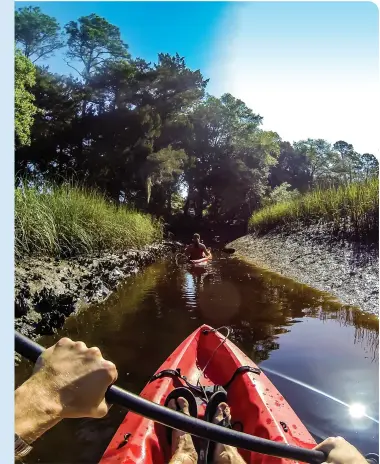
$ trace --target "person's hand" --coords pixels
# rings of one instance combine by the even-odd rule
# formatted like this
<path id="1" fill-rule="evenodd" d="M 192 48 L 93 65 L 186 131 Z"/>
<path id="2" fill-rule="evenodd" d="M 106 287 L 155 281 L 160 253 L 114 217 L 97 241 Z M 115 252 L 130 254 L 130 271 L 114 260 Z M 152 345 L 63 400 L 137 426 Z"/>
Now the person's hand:
<path id="1" fill-rule="evenodd" d="M 117 380 L 117 370 L 113 363 L 104 359 L 98 347 L 87 348 L 84 342 L 74 342 L 68 338 L 62 338 L 53 346 L 44 351 L 36 363 L 33 376 L 35 381 L 39 383 L 50 398 L 56 401 L 62 418 L 69 418 L 88 417 L 99 418 L 106 415 L 109 408 L 105 400 L 106 389 Z"/>
<path id="2" fill-rule="evenodd" d="M 344 438 L 340 437 L 330 437 L 318 445 L 313 449 L 318 450 L 325 452 L 327 455 L 326 463 L 339 464 L 368 464 L 364 457 L 354 446 L 347 442 Z"/>
<path id="3" fill-rule="evenodd" d="M 117 380 L 117 370 L 113 363 L 104 359 L 99 349 L 95 347 L 89 348 L 82 342 L 74 342 L 68 338 L 63 338 L 54 345 L 46 350 L 37 361 L 33 375 L 15 391 L 15 432 L 30 443 L 64 418 L 78 418 L 83 417 L 100 418 L 107 414 L 109 407 L 104 399 L 107 388 Z"/>

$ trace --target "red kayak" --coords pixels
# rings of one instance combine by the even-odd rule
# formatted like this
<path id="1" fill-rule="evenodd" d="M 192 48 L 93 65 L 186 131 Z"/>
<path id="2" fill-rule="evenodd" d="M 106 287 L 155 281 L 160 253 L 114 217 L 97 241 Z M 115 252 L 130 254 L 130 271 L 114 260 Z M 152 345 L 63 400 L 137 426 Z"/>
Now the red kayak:
<path id="1" fill-rule="evenodd" d="M 161 366 L 143 390 L 140 396 L 164 406 L 168 395 L 175 393 L 177 387 L 186 387 L 197 398 L 195 411 L 200 419 L 204 419 L 213 397 L 225 392 L 231 411 L 233 428 L 255 436 L 310 449 L 316 445 L 315 441 L 287 402 L 265 375 L 248 357 L 223 335 L 207 325 L 203 325 L 186 338 Z M 104 464 L 136 464 L 145 463 L 164 464 L 169 462 L 171 453 L 166 427 L 129 411 L 113 438 L 99 463 Z M 239 450 L 247 463 L 282 464 L 295 461 L 273 457 L 243 450 Z M 207 396 L 202 399 L 202 392 Z"/>
<path id="2" fill-rule="evenodd" d="M 211 253 L 209 256 L 195 260 L 189 260 L 190 264 L 194 266 L 200 265 L 204 265 L 205 264 L 212 259 Z"/>

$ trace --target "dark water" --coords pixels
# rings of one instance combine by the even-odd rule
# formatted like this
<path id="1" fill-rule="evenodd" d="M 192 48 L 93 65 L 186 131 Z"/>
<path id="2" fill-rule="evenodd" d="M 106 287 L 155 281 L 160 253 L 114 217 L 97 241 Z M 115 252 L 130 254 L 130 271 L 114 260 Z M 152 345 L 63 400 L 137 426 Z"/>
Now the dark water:
<path id="1" fill-rule="evenodd" d="M 65 335 L 75 340 L 84 340 L 87 345 L 100 347 L 105 357 L 110 359 L 117 365 L 119 373 L 118 385 L 137 393 L 141 390 L 151 375 L 183 339 L 204 322 L 214 326 L 228 325 L 233 328 L 232 340 L 249 356 L 263 368 L 317 440 L 336 435 L 342 435 L 365 453 L 378 451 L 378 397 L 378 320 L 348 307 L 343 307 L 319 292 L 284 278 L 253 267 L 234 258 L 219 256 L 205 269 L 191 270 L 172 261 L 158 262 L 130 280 L 105 303 L 82 311 L 76 316 L 68 319 L 64 328 L 56 337 L 44 337 L 39 341 L 46 346 Z M 64 421 L 50 431 L 35 444 L 35 448 L 28 458 L 28 462 L 63 463 L 94 463 L 98 461 L 126 411 L 114 405 L 108 416 L 100 420 L 89 419 Z M 353 418 L 347 405 L 359 403 L 365 406 L 368 417 Z M 20 384 L 32 370 L 26 361 L 16 371 L 16 382 Z"/>

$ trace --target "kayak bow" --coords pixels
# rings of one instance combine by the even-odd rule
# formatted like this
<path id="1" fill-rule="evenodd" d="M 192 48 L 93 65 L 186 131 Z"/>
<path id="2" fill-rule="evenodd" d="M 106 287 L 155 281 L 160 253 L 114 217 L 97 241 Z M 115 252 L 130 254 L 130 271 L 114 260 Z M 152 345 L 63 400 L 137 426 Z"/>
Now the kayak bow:
<path id="1" fill-rule="evenodd" d="M 326 458 L 323 452 L 319 451 L 306 449 L 249 435 L 231 430 L 193 418 L 167 408 L 166 408 L 113 385 L 108 388 L 105 396 L 109 404 L 119 404 L 134 413 L 139 414 L 151 420 L 182 431 L 217 442 L 268 455 L 288 458 L 315 464 L 324 462 Z M 15 350 L 24 357 L 35 363 L 44 350 L 40 345 L 16 331 L 15 336 Z M 107 462 L 116 462 L 120 456 L 113 460 L 112 456 L 105 454 L 110 450 L 109 446 L 101 461 L 107 463 L 106 459 L 112 459 Z M 118 446 L 116 452 L 128 443 L 128 435 L 124 435 L 122 442 Z"/>
<path id="2" fill-rule="evenodd" d="M 189 260 L 190 264 L 194 266 L 207 264 L 212 258 L 211 252 L 210 255 L 206 257 L 201 258 L 196 260 Z"/>
<path id="3" fill-rule="evenodd" d="M 318 453 L 310 450 L 316 443 L 300 420 L 283 397 L 260 369 L 230 341 L 225 336 L 204 324 L 182 342 L 161 366 L 142 391 L 140 396 L 163 406 L 168 395 L 176 387 L 188 387 L 196 397 L 199 418 L 203 419 L 207 400 L 202 393 L 202 389 L 211 391 L 217 385 L 223 387 L 227 393 L 227 401 L 231 409 L 232 422 L 240 424 L 239 432 L 215 426 L 221 431 L 265 442 L 270 440 L 283 449 L 290 449 L 295 446 L 304 448 L 305 453 Z M 129 411 L 113 438 L 103 456 L 99 464 L 128 463 L 148 463 L 163 464 L 169 462 L 171 453 L 164 426 Z M 240 447 L 239 451 L 247 463 L 284 464 L 289 461 L 276 457 L 257 454 L 263 451 L 256 448 L 257 452 L 245 451 L 239 442 L 234 445 Z M 294 454 L 274 454 L 283 458 L 293 458 L 310 462 L 310 458 L 305 456 L 296 458 Z M 209 423 L 202 421 L 206 428 L 214 427 Z M 181 415 L 190 421 L 195 419 Z"/>

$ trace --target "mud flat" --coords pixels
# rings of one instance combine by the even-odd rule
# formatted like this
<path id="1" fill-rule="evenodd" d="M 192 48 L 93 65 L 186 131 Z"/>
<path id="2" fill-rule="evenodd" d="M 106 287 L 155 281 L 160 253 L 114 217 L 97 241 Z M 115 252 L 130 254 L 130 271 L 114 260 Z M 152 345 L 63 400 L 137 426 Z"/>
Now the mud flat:
<path id="1" fill-rule="evenodd" d="M 146 266 L 165 256 L 180 250 L 183 246 L 177 242 L 165 242 L 140 250 L 129 250 L 124 253 L 106 253 L 95 256 L 79 257 L 67 260 L 48 258 L 29 258 L 15 264 L 15 328 L 25 335 L 34 339 L 41 335 L 51 334 L 63 326 L 65 319 L 79 309 L 104 300 L 115 290 L 119 284 L 130 276 L 137 273 Z"/>
<path id="2" fill-rule="evenodd" d="M 247 235 L 232 242 L 228 245 L 236 250 L 236 255 L 258 266 L 266 268 L 323 291 L 330 293 L 344 304 L 356 306 L 369 313 L 379 315 L 379 278 L 378 247 L 366 247 L 343 240 L 338 241 L 327 238 L 326 230 L 321 226 L 315 226 L 304 230 L 292 231 L 274 231 L 263 236 Z"/>

